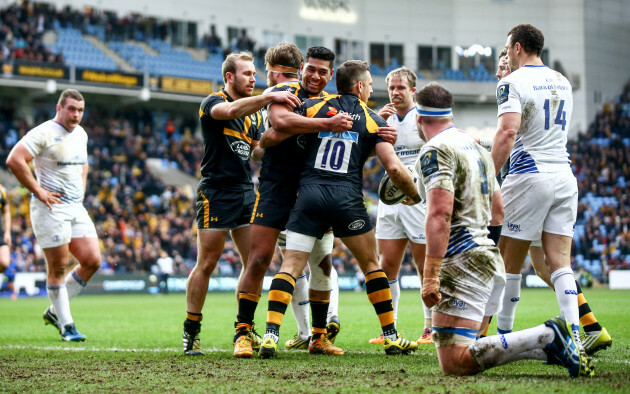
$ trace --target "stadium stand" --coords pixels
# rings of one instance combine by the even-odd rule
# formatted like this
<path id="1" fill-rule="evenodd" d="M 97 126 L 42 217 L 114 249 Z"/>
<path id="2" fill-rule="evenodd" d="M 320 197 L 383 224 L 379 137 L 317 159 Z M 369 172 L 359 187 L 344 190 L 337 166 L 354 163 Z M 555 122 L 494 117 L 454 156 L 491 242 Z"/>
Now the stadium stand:
<path id="1" fill-rule="evenodd" d="M 149 271 L 162 249 L 175 258 L 177 271 L 185 275 L 193 266 L 196 255 L 196 241 L 194 233 L 194 190 L 188 187 L 166 185 L 148 169 L 147 158 L 157 158 L 168 166 L 193 176 L 197 176 L 203 148 L 195 132 L 199 125 L 195 115 L 184 117 L 157 110 L 111 111 L 100 108 L 90 108 L 90 104 L 83 125 L 90 136 L 89 155 L 92 168 L 85 204 L 97 224 L 103 255 L 102 273 Z M 0 9 L 0 60 L 20 59 L 29 61 L 64 62 L 69 65 L 113 70 L 117 67 L 114 61 L 85 37 L 90 36 L 100 41 L 138 71 L 152 74 L 221 80 L 220 69 L 224 54 L 232 50 L 253 49 L 256 42 L 243 30 L 238 38 L 221 50 L 221 38 L 213 31 L 194 44 L 208 51 L 205 60 L 196 60 L 189 51 L 171 46 L 181 40 L 175 38 L 173 21 L 158 22 L 154 19 L 131 15 L 120 18 L 116 14 L 94 10 L 75 11 L 68 7 L 58 11 L 51 5 L 25 2 Z M 589 272 L 604 283 L 611 269 L 630 269 L 630 93 L 630 80 L 617 99 L 605 105 L 586 130 L 569 143 L 574 172 L 579 182 L 579 209 L 572 252 L 573 266 Z M 15 187 L 11 192 L 13 207 L 13 224 L 12 269 L 20 271 L 44 271 L 43 256 L 32 233 L 28 216 L 28 195 L 23 188 Z M 6 172 L 5 161 L 9 151 L 32 126 L 53 117 L 49 112 L 35 112 L 31 123 L 8 101 L 0 104 L 0 163 L 5 175 L 0 182 L 12 177 Z M 374 219 L 377 203 L 376 192 L 383 170 L 375 159 L 366 163 L 364 183 L 368 210 Z M 482 65 L 465 72 L 442 67 L 442 79 L 484 81 L 494 79 Z M 241 265 L 233 244 L 228 242 L 217 268 L 222 275 L 239 275 Z M 334 253 L 334 263 L 340 274 L 353 275 L 356 264 L 347 250 L 341 245 Z M 410 273 L 414 270 L 408 250 L 402 270 Z M 395 64 L 382 68 L 372 65 L 374 74 L 386 74 Z M 277 255 L 271 265 L 272 272 L 278 269 L 280 260 Z M 258 176 L 259 166 L 252 164 L 254 179 Z"/>

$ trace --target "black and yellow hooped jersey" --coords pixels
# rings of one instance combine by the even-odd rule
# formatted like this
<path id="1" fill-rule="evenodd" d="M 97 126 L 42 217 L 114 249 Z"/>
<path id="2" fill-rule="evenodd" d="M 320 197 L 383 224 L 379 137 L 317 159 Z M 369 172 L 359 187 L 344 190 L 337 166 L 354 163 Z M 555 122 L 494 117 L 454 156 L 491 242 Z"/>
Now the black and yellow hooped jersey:
<path id="1" fill-rule="evenodd" d="M 204 148 L 204 156 L 201 162 L 201 178 L 200 185 L 231 191 L 247 190 L 253 188 L 249 158 L 252 147 L 252 141 L 260 139 L 260 132 L 264 130 L 263 119 L 260 111 L 238 119 L 228 120 L 216 120 L 211 115 L 211 111 L 214 106 L 220 103 L 235 101 L 223 90 L 211 94 L 202 101 L 199 111 Z"/>
<path id="2" fill-rule="evenodd" d="M 329 131 L 307 134 L 305 136 L 307 158 L 301 174 L 300 184 L 341 184 L 357 187 L 360 191 L 363 181 L 363 165 L 378 142 L 385 142 L 377 133 L 378 128 L 387 125 L 385 121 L 361 101 L 357 95 L 351 94 L 342 94 L 306 100 L 300 111 L 302 115 L 313 118 L 331 117 L 342 112 L 346 113 L 354 120 L 352 129 L 344 132 L 336 133 Z"/>
<path id="3" fill-rule="evenodd" d="M 286 182 L 293 180 L 297 181 L 303 165 L 305 157 L 304 144 L 304 135 L 295 135 L 286 139 L 276 146 L 265 149 L 265 153 L 262 160 L 263 164 L 261 170 L 260 179 L 269 179 Z M 299 81 L 293 81 L 278 84 L 269 90 L 273 92 L 280 91 L 289 91 L 299 98 L 303 103 L 307 98 L 320 97 L 311 95 L 302 87 Z M 321 97 L 325 97 L 329 93 L 322 92 Z"/>

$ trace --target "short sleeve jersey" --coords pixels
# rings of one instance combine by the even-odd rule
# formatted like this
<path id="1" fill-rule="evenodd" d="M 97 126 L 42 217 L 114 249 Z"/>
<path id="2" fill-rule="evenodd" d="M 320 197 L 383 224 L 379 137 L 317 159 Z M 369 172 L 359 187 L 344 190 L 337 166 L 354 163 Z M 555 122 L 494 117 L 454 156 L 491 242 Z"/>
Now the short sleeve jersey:
<path id="1" fill-rule="evenodd" d="M 424 142 L 419 136 L 417 128 L 416 115 L 416 109 L 415 106 L 407 112 L 403 118 L 401 118 L 396 114 L 394 114 L 387 119 L 387 124 L 395 127 L 397 131 L 397 140 L 394 146 L 395 151 L 402 163 L 406 165 L 414 165 L 416 162 Z"/>
<path id="2" fill-rule="evenodd" d="M 265 154 L 263 155 L 260 179 L 268 179 L 285 182 L 291 180 L 297 181 L 301 172 L 305 157 L 304 144 L 304 135 L 293 135 L 275 146 L 265 149 Z M 266 90 L 271 92 L 284 91 L 289 91 L 299 98 L 303 103 L 307 98 L 318 97 L 311 95 L 302 87 L 298 81 L 292 81 L 279 84 Z M 322 92 L 324 97 L 329 94 Z"/>
<path id="3" fill-rule="evenodd" d="M 557 172 L 571 172 L 569 155 L 566 147 L 569 128 L 573 107 L 572 87 L 567 79 L 559 73 L 547 67 L 548 66 L 523 66 L 499 82 L 497 90 L 498 116 L 509 112 L 521 114 L 521 125 L 517 133 L 514 147 L 510 156 L 510 163 L 509 174 Z"/>
<path id="4" fill-rule="evenodd" d="M 377 133 L 378 128 L 387 125 L 385 121 L 373 111 L 354 94 L 342 94 L 313 99 L 307 99 L 301 109 L 303 115 L 314 118 L 331 117 L 341 112 L 347 113 L 353 120 L 353 129 L 344 132 L 336 133 L 325 131 L 305 135 L 306 147 L 306 161 L 301 175 L 300 184 L 326 184 L 351 186 L 361 190 L 363 179 L 363 165 L 378 142 L 385 142 Z"/>
<path id="5" fill-rule="evenodd" d="M 81 126 L 77 126 L 71 131 L 66 130 L 63 126 L 53 120 L 49 120 L 32 129 L 22 138 L 20 142 L 34 158 L 33 162 L 37 180 L 41 187 L 48 191 L 60 193 L 62 204 L 81 203 L 84 197 L 83 168 L 88 159 L 87 146 L 88 135 Z"/>
<path id="6" fill-rule="evenodd" d="M 491 210 L 492 194 L 498 187 L 494 174 L 494 166 L 493 161 L 489 153 L 469 136 L 459 131 L 454 127 L 450 127 L 431 139 L 422 149 L 419 164 L 420 170 L 427 193 L 434 188 L 448 190 L 454 194 L 454 203 L 448 247 L 445 257 L 449 257 L 481 245 L 493 246 L 494 242 L 487 238 L 488 232 L 487 227 L 491 217 Z"/>
<path id="7" fill-rule="evenodd" d="M 204 155 L 201 162 L 201 175 L 200 186 L 206 186 L 228 191 L 239 191 L 248 190 L 253 188 L 249 158 L 252 147 L 252 141 L 260 139 L 260 134 L 264 127 L 261 111 L 241 118 L 229 120 L 218 120 L 213 118 L 211 114 L 212 108 L 217 104 L 235 101 L 223 90 L 211 94 L 202 101 L 199 112 L 204 149 Z"/>

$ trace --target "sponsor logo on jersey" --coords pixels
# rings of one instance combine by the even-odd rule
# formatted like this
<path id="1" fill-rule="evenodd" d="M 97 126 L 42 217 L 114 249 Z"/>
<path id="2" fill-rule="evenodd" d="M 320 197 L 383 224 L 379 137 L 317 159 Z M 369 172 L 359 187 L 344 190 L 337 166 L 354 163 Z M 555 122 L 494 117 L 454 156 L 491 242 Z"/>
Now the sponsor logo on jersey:
<path id="1" fill-rule="evenodd" d="M 509 231 L 514 232 L 521 232 L 521 229 L 520 224 L 516 224 L 508 222 L 507 221 L 507 226 Z"/>
<path id="2" fill-rule="evenodd" d="M 497 104 L 500 105 L 508 101 L 509 91 L 509 84 L 501 84 L 497 89 Z"/>
<path id="3" fill-rule="evenodd" d="M 242 160 L 248 160 L 249 158 L 250 149 L 250 145 L 243 141 L 235 141 L 230 145 L 233 152 L 237 154 Z"/>
<path id="4" fill-rule="evenodd" d="M 422 173 L 424 177 L 428 177 L 432 174 L 439 170 L 439 167 L 437 157 L 437 150 L 430 150 L 422 155 L 421 160 L 421 167 Z"/>
<path id="5" fill-rule="evenodd" d="M 323 131 L 318 133 L 318 137 L 321 138 L 342 139 L 351 141 L 355 143 L 358 143 L 358 138 L 359 134 L 356 132 L 349 131 L 341 132 L 337 133 L 329 131 Z"/>
<path id="6" fill-rule="evenodd" d="M 327 113 L 328 116 L 334 116 L 338 114 L 338 110 L 336 108 L 328 106 L 329 111 Z"/>
<path id="7" fill-rule="evenodd" d="M 454 299 L 450 299 L 448 303 L 448 304 L 450 307 L 458 309 L 463 310 L 467 309 L 466 304 L 464 301 Z"/>
<path id="8" fill-rule="evenodd" d="M 576 295 L 577 297 L 577 291 L 573 290 L 565 290 L 565 294 L 570 295 Z"/>
<path id="9" fill-rule="evenodd" d="M 62 138 L 60 137 L 54 137 L 54 141 L 57 142 L 61 142 L 62 140 Z"/>
<path id="10" fill-rule="evenodd" d="M 365 221 L 361 219 L 357 220 L 356 220 L 348 225 L 348 229 L 353 230 L 358 230 L 364 227 L 365 225 Z"/>

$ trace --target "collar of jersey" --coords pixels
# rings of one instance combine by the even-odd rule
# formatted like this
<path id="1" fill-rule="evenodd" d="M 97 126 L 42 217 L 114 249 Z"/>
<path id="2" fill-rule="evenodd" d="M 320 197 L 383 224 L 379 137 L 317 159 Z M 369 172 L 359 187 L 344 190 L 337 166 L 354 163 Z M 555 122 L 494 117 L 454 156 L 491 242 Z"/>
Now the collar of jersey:
<path id="1" fill-rule="evenodd" d="M 226 96 L 228 100 L 228 101 L 233 102 L 234 100 L 227 92 L 224 87 L 223 89 L 222 87 L 222 91 Z"/>
<path id="2" fill-rule="evenodd" d="M 396 115 L 398 119 L 399 122 L 401 122 L 405 119 L 407 115 L 415 109 L 417 108 L 414 105 L 412 108 L 408 110 L 402 118 L 397 114 Z"/>
<path id="3" fill-rule="evenodd" d="M 456 129 L 454 125 L 452 126 L 451 126 L 439 132 L 438 134 L 440 134 L 450 129 Z"/>
<path id="4" fill-rule="evenodd" d="M 525 65 L 521 67 L 529 67 L 533 68 L 546 67 L 548 68 L 548 66 L 543 64 L 544 65 Z"/>
<path id="5" fill-rule="evenodd" d="M 54 120 L 52 120 L 53 122 L 57 124 L 61 127 L 62 127 L 62 129 L 69 133 L 73 133 L 71 132 L 75 129 L 71 130 L 68 130 L 60 123 Z"/>

